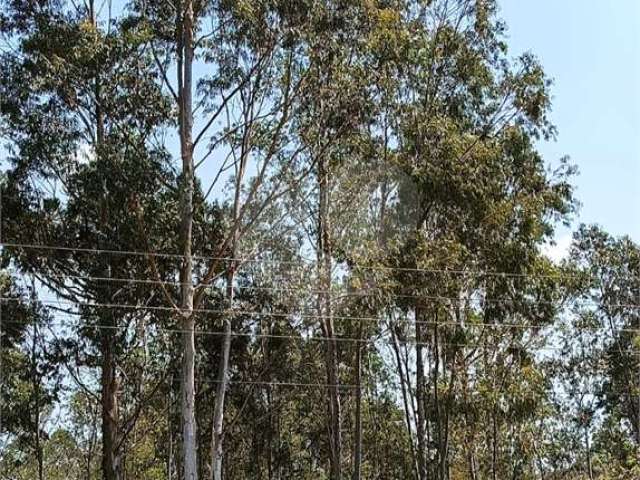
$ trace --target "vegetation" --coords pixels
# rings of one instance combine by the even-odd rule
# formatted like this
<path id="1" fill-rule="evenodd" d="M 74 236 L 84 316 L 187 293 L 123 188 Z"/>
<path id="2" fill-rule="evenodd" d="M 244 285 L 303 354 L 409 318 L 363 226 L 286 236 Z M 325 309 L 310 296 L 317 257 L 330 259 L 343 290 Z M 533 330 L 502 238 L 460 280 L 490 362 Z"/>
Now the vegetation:
<path id="1" fill-rule="evenodd" d="M 576 208 L 571 181 L 576 168 L 563 158 L 553 170 L 536 149 L 536 141 L 556 136 L 549 118 L 550 82 L 534 55 L 511 58 L 495 0 L 234 0 L 133 0 L 129 3 L 1 0 L 0 134 L 4 142 L 0 229 L 2 238 L 0 479 L 348 479 L 631 479 L 640 477 L 640 246 L 589 225 L 577 229 L 568 259 L 556 264 L 542 253 L 560 224 L 569 225 Z"/>

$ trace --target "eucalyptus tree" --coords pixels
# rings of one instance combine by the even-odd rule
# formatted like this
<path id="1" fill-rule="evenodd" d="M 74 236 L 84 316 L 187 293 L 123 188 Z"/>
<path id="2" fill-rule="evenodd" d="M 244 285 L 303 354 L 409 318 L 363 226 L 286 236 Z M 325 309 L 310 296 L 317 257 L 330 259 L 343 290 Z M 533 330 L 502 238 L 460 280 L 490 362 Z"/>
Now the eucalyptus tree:
<path id="1" fill-rule="evenodd" d="M 34 292 L 20 286 L 16 280 L 5 269 L 0 276 L 0 291 L 2 295 L 0 337 L 0 364 L 2 368 L 2 381 L 0 385 L 0 450 L 2 454 L 1 469 L 10 472 L 27 462 L 30 457 L 34 459 L 32 472 L 33 478 L 45 479 L 45 442 L 48 435 L 47 421 L 60 392 L 59 370 L 56 364 L 56 357 L 45 347 L 43 339 L 52 320 L 45 308 L 38 302 Z"/>
<path id="2" fill-rule="evenodd" d="M 325 364 L 328 393 L 327 405 L 330 454 L 330 479 L 340 479 L 342 474 L 342 420 L 339 371 L 340 355 L 336 338 L 338 334 L 334 319 L 335 302 L 331 292 L 334 287 L 335 258 L 339 258 L 339 249 L 346 249 L 350 238 L 352 245 L 359 234 L 357 224 L 352 223 L 360 203 L 354 200 L 358 197 L 357 187 L 368 187 L 355 172 L 365 166 L 365 156 L 369 149 L 368 125 L 373 114 L 368 88 L 372 85 L 366 51 L 362 46 L 370 28 L 367 9 L 356 3 L 334 10 L 330 4 L 317 9 L 317 19 L 309 35 L 305 39 L 313 67 L 309 73 L 304 92 L 308 100 L 299 113 L 299 127 L 304 133 L 303 141 L 309 146 L 308 161 L 315 166 L 307 184 L 297 192 L 303 212 L 310 212 L 309 220 L 300 224 L 306 232 L 316 256 L 317 284 L 316 309 L 322 335 L 325 339 Z"/>
<path id="3" fill-rule="evenodd" d="M 399 331 L 401 339 L 411 337 L 415 342 L 415 352 L 396 355 L 408 396 L 416 396 L 407 402 L 407 429 L 415 428 L 416 477 L 448 478 L 451 423 L 457 395 L 453 388 L 461 377 L 475 371 L 467 362 L 479 352 L 463 346 L 472 339 L 480 339 L 493 330 L 473 327 L 473 323 L 496 325 L 515 322 L 547 323 L 554 319 L 555 286 L 529 282 L 528 276 L 547 273 L 551 267 L 539 258 L 539 247 L 553 232 L 553 220 L 566 218 L 572 211 L 571 187 L 566 178 L 573 172 L 564 162 L 556 173 L 549 173 L 532 143 L 538 137 L 550 138 L 555 132 L 547 117 L 549 105 L 549 83 L 537 61 L 529 54 L 508 62 L 503 25 L 496 17 L 496 2 L 436 1 L 406 9 L 388 7 L 381 16 L 393 41 L 378 44 L 379 55 L 393 56 L 380 87 L 389 102 L 383 112 L 384 150 L 395 175 L 388 204 L 394 209 L 391 238 L 376 256 L 397 272 L 389 278 L 403 322 L 413 324 L 414 336 Z M 522 331 L 509 342 L 503 334 L 495 334 L 495 355 L 489 364 L 514 361 L 526 355 L 527 336 Z M 514 279 L 477 275 L 477 271 L 512 272 Z M 532 298 L 549 301 L 550 307 L 536 311 Z M 504 299 L 499 307 L 488 302 L 478 310 L 477 300 Z M 415 358 L 415 379 L 409 379 L 408 360 Z M 494 451 L 491 470 L 493 476 L 501 476 Z M 497 431 L 497 412 L 492 416 Z M 392 322 L 396 329 L 404 324 Z"/>
<path id="4" fill-rule="evenodd" d="M 639 362 L 638 347 L 639 312 L 637 306 L 640 293 L 640 248 L 628 237 L 614 237 L 596 226 L 583 225 L 575 232 L 568 263 L 575 276 L 573 291 L 575 302 L 572 335 L 566 339 L 566 354 L 562 372 L 566 372 L 572 380 L 561 383 L 568 389 L 578 384 L 582 389 L 570 398 L 583 400 L 572 407 L 560 398 L 560 405 L 568 407 L 581 429 L 581 442 L 587 454 L 586 464 L 596 477 L 610 471 L 611 477 L 629 475 L 639 471 L 638 454 L 640 442 Z"/>
<path id="5" fill-rule="evenodd" d="M 531 54 L 511 60 L 494 0 L 334 1 L 135 0 L 111 17 L 91 2 L 84 6 L 54 2 L 4 4 L 0 26 L 7 39 L 0 76 L 0 109 L 8 175 L 3 197 L 3 236 L 6 261 L 57 297 L 55 318 L 69 322 L 67 338 L 52 341 L 75 388 L 72 426 L 53 435 L 43 449 L 67 448 L 84 461 L 83 475 L 94 476 L 93 458 L 100 450 L 103 477 L 145 476 L 235 478 L 389 478 L 551 478 L 574 475 L 600 476 L 607 461 L 620 478 L 637 468 L 638 419 L 637 348 L 637 246 L 594 229 L 580 229 L 568 268 L 556 266 L 541 254 L 541 246 L 573 212 L 572 168 L 565 160 L 552 172 L 536 149 L 536 140 L 555 136 L 548 118 L 550 81 Z M 565 338 L 551 328 L 563 313 L 568 292 L 579 301 Z M 78 426 L 100 411 L 102 449 L 96 449 L 96 431 Z M 545 350 L 568 344 L 566 358 L 550 360 Z M 572 453 L 558 445 L 567 438 L 579 450 Z M 585 335 L 584 326 L 609 333 Z M 181 443 L 181 456 L 174 458 L 174 440 Z M 585 384 L 593 393 L 578 395 Z"/>
<path id="6" fill-rule="evenodd" d="M 138 250 L 143 231 L 157 219 L 144 213 L 144 209 L 157 210 L 158 194 L 172 188 L 175 177 L 167 166 L 163 150 L 152 145 L 156 127 L 167 119 L 167 104 L 153 81 L 152 59 L 145 50 L 145 33 L 127 18 L 113 19 L 91 2 L 82 6 L 48 1 L 39 5 L 6 4 L 3 26 L 9 48 L 4 52 L 0 83 L 3 138 L 7 140 L 8 172 L 4 206 L 4 233 L 16 245 L 5 252 L 21 271 L 33 275 L 65 304 L 60 315 L 82 320 L 71 327 L 78 333 L 69 345 L 75 348 L 70 373 L 84 367 L 100 369 L 100 394 L 93 397 L 101 404 L 102 434 L 102 469 L 105 479 L 121 478 L 121 453 L 147 396 L 144 367 L 135 360 L 129 365 L 134 385 L 122 385 L 125 358 L 144 336 L 149 315 L 136 308 L 115 309 L 115 304 L 148 305 L 156 297 L 150 285 L 128 279 L 150 277 L 146 258 L 105 253 Z M 137 401 L 119 406 L 123 389 Z M 72 375 L 79 387 L 89 391 L 82 374 Z M 140 334 L 131 336 L 131 326 L 136 323 Z"/>
<path id="7" fill-rule="evenodd" d="M 244 249 L 243 239 L 264 212 L 295 185 L 312 169 L 300 159 L 308 147 L 300 139 L 304 132 L 294 132 L 295 112 L 303 102 L 301 91 L 312 61 L 300 46 L 299 38 L 315 14 L 311 4 L 283 2 L 186 2 L 133 2 L 133 8 L 152 34 L 151 48 L 161 75 L 163 87 L 173 99 L 178 118 L 177 127 L 181 161 L 180 252 L 182 256 L 180 300 L 171 302 L 182 317 L 182 327 L 184 331 L 182 391 L 183 458 L 184 478 L 191 480 L 197 477 L 195 417 L 195 311 L 203 300 L 206 290 L 219 275 L 226 276 L 228 308 L 233 306 L 233 286 L 239 253 L 252 254 Z M 195 278 L 192 240 L 194 199 L 193 194 L 198 168 L 204 168 L 215 161 L 207 191 L 217 191 L 220 199 L 230 205 L 226 221 L 228 229 L 223 239 L 212 244 L 216 253 L 201 276 Z M 219 374 L 215 413 L 212 426 L 211 471 L 214 478 L 221 479 L 224 403 L 228 377 L 233 311 L 224 319 L 225 331 L 218 370 Z M 226 180 L 230 180 L 229 189 L 219 186 Z"/>

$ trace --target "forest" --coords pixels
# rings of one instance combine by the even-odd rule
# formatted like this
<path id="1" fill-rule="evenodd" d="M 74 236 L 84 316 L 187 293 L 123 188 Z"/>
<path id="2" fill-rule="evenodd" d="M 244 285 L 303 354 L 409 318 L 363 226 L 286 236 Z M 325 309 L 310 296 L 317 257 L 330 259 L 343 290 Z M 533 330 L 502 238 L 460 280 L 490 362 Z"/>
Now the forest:
<path id="1" fill-rule="evenodd" d="M 579 224 L 575 180 L 580 159 L 543 158 L 538 145 L 557 136 L 550 114 L 553 85 L 535 54 L 512 55 L 497 0 L 0 0 L 0 480 L 233 480 L 248 479 L 283 480 L 631 480 L 640 478 L 640 245 L 593 224 Z M 562 261 L 548 256 L 558 230 L 572 228 L 572 244 Z"/>

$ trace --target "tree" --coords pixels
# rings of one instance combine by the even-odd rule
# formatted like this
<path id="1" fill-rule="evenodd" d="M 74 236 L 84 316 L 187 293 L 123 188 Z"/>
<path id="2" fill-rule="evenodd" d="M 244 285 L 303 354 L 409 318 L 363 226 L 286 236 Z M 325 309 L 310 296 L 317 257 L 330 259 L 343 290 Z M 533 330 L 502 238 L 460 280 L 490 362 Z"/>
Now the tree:
<path id="1" fill-rule="evenodd" d="M 40 243 L 53 247 L 53 251 L 34 251 L 19 246 L 8 251 L 17 266 L 35 277 L 62 300 L 74 303 L 65 312 L 84 321 L 77 329 L 79 339 L 88 341 L 90 353 L 78 352 L 78 342 L 72 341 L 78 362 L 101 370 L 100 389 L 102 420 L 102 468 L 105 479 L 121 478 L 121 458 L 123 445 L 141 406 L 137 405 L 128 412 L 118 406 L 121 384 L 120 373 L 132 323 L 144 322 L 144 315 L 130 310 L 119 311 L 104 305 L 153 301 L 150 289 L 127 283 L 129 276 L 139 270 L 146 276 L 149 269 L 143 256 L 132 262 L 125 258 L 109 258 L 104 251 L 135 250 L 141 236 L 139 218 L 130 210 L 151 204 L 172 180 L 161 149 L 149 147 L 148 140 L 154 128 L 166 115 L 166 104 L 152 81 L 151 57 L 144 52 L 145 33 L 127 21 L 117 23 L 111 18 L 99 19 L 94 3 L 68 10 L 64 5 L 47 4 L 43 10 L 12 5 L 7 11 L 7 30 L 17 44 L 17 51 L 3 54 L 6 65 L 2 72 L 2 109 L 5 132 L 11 137 L 5 208 L 9 216 L 4 232 L 17 243 Z M 143 404 L 147 386 L 139 383 L 133 396 Z M 24 241 L 25 227 L 30 229 L 31 242 Z M 117 289 L 111 277 L 124 284 Z M 98 349 L 97 362 L 92 350 L 93 346 Z M 83 379 L 76 376 L 76 383 L 81 384 Z"/>
<path id="2" fill-rule="evenodd" d="M 305 48 L 306 36 L 327 19 L 305 5 L 284 3 L 232 4 L 213 2 L 201 5 L 187 1 L 168 8 L 166 2 L 156 5 L 134 4 L 141 18 L 153 30 L 155 52 L 164 51 L 168 55 L 156 58 L 165 87 L 172 95 L 177 107 L 182 168 L 181 179 L 181 250 L 183 257 L 181 303 L 179 308 L 184 318 L 183 327 L 185 331 L 183 393 L 183 442 L 185 478 L 196 478 L 194 401 L 195 395 L 193 374 L 195 362 L 193 331 L 195 327 L 194 311 L 203 299 L 204 291 L 221 271 L 226 271 L 228 304 L 232 307 L 234 274 L 238 266 L 234 259 L 242 252 L 243 239 L 263 214 L 291 189 L 296 187 L 314 167 L 319 151 L 308 154 L 312 146 L 305 141 L 306 129 L 297 129 L 298 113 L 307 99 L 303 88 L 309 73 L 315 69 L 314 59 Z M 232 259 L 223 264 L 218 260 L 211 261 L 205 274 L 194 283 L 191 237 L 194 177 L 196 167 L 219 152 L 225 156 L 208 190 L 214 189 L 228 168 L 233 168 L 227 236 L 216 247 L 216 257 L 226 256 Z M 216 414 L 213 423 L 211 471 L 214 478 L 221 478 L 224 403 L 232 327 L 232 317 L 224 320 L 226 333 L 219 368 Z M 194 118 L 194 91 L 203 113 L 199 119 Z M 169 80 L 170 65 L 176 66 L 177 78 L 174 83 Z M 194 79 L 194 66 L 205 71 L 198 80 Z M 193 158 L 199 150 L 203 152 L 198 160 Z M 194 125 L 202 125 L 195 134 Z"/>
<path id="3" fill-rule="evenodd" d="M 0 388 L 0 401 L 2 405 L 2 449 L 10 452 L 3 461 L 3 469 L 10 471 L 33 458 L 33 478 L 44 479 L 45 445 L 48 435 L 47 419 L 60 393 L 59 372 L 56 363 L 56 357 L 46 348 L 43 339 L 52 321 L 50 315 L 37 300 L 32 286 L 30 297 L 5 270 L 2 274 L 0 288 L 2 295 L 2 316 L 0 360 L 3 370 L 2 388 Z"/>
<path id="4" fill-rule="evenodd" d="M 451 424 L 456 396 L 453 389 L 459 376 L 470 374 L 459 369 L 477 350 L 464 345 L 488 332 L 471 327 L 535 320 L 526 317 L 534 312 L 537 323 L 550 323 L 554 317 L 553 307 L 537 312 L 527 305 L 526 295 L 555 301 L 554 285 L 529 285 L 517 275 L 542 275 L 550 268 L 539 259 L 538 246 L 552 233 L 551 218 L 562 218 L 572 212 L 571 188 L 567 181 L 571 168 L 548 176 L 543 161 L 532 146 L 532 139 L 554 134 L 545 114 L 549 105 L 548 85 L 541 68 L 531 56 L 524 55 L 513 66 L 507 61 L 501 23 L 496 20 L 494 2 L 433 2 L 415 9 L 415 22 L 404 24 L 402 14 L 389 8 L 381 16 L 394 37 L 393 45 L 402 55 L 380 85 L 392 106 L 381 115 L 383 144 L 398 174 L 390 189 L 395 207 L 392 238 L 383 251 L 372 257 L 383 260 L 395 275 L 389 280 L 400 288 L 391 290 L 398 298 L 392 305 L 399 309 L 403 322 L 390 327 L 403 330 L 407 324 L 414 323 L 415 353 L 395 351 L 404 392 L 415 390 L 415 398 L 406 403 L 408 429 L 415 425 L 417 478 L 448 478 L 450 469 Z M 492 475 L 500 476 L 497 456 L 499 411 L 494 411 L 489 420 L 494 424 Z M 503 354 L 486 361 L 505 368 L 519 357 L 509 347 Z M 515 273 L 516 279 L 490 278 L 473 273 L 479 270 Z M 408 378 L 408 359 L 415 355 L 415 379 Z M 486 298 L 487 306 L 475 307 L 476 300 Z M 496 346 L 506 340 L 502 334 L 495 335 Z M 515 343 L 527 342 L 523 332 Z M 488 302 L 500 298 L 499 306 Z"/>
<path id="5" fill-rule="evenodd" d="M 575 298 L 573 335 L 566 339 L 566 361 L 563 370 L 570 377 L 565 384 L 567 389 L 579 388 L 564 403 L 582 428 L 581 443 L 588 456 L 586 463 L 592 479 L 611 471 L 611 478 L 616 478 L 616 469 L 622 477 L 638 469 L 637 454 L 640 436 L 640 409 L 638 401 L 638 379 L 637 330 L 640 326 L 636 306 L 640 289 L 638 283 L 640 262 L 639 247 L 627 237 L 615 238 L 598 227 L 581 225 L 574 235 L 568 266 L 575 276 L 571 291 Z M 570 399 L 578 402 L 571 407 Z"/>

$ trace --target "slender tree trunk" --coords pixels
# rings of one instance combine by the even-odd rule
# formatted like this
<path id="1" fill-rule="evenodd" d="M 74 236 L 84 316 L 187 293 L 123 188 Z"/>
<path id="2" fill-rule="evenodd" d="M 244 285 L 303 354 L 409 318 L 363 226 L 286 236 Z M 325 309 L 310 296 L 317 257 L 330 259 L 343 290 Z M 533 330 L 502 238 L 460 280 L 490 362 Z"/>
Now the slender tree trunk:
<path id="1" fill-rule="evenodd" d="M 329 204 L 329 172 L 326 158 L 322 157 L 318 162 L 318 177 L 319 199 L 318 222 L 318 242 L 317 257 L 320 287 L 318 311 L 326 340 L 325 364 L 327 372 L 328 391 L 329 395 L 328 404 L 330 456 L 330 480 L 341 480 L 341 451 L 342 447 L 341 426 L 341 410 L 339 390 L 337 342 L 335 338 L 331 304 L 331 283 L 332 253 L 330 239 Z"/>
<path id="2" fill-rule="evenodd" d="M 498 439 L 497 416 L 497 406 L 494 401 L 492 412 L 492 455 L 491 459 L 492 471 L 492 480 L 498 480 L 497 472 L 498 448 Z"/>
<path id="3" fill-rule="evenodd" d="M 97 427 L 98 421 L 96 412 L 91 405 L 91 421 L 92 419 L 91 431 L 89 439 L 89 443 L 86 454 L 85 469 L 86 480 L 91 480 L 91 474 L 93 462 L 93 455 L 97 442 Z"/>
<path id="4" fill-rule="evenodd" d="M 213 480 L 222 480 L 223 452 L 223 433 L 224 407 L 226 391 L 228 379 L 229 359 L 232 333 L 230 316 L 233 302 L 233 289 L 234 273 L 233 268 L 230 268 L 227 274 L 227 297 L 229 304 L 229 314 L 225 316 L 224 325 L 223 345 L 221 355 L 218 373 L 214 411 L 212 439 L 212 476 Z"/>
<path id="5" fill-rule="evenodd" d="M 185 479 L 193 480 L 197 480 L 196 434 L 195 411 L 195 340 L 194 336 L 195 324 L 193 317 L 184 318 L 182 326 L 184 331 L 183 336 L 183 347 L 184 351 L 183 356 L 182 381 L 181 393 L 182 397 L 182 451 L 183 475 Z"/>
<path id="6" fill-rule="evenodd" d="M 329 409 L 329 424 L 331 455 L 330 462 L 331 480 L 339 480 L 341 476 L 341 409 L 338 387 L 337 360 L 337 345 L 336 345 L 332 321 L 326 318 L 324 327 L 325 335 L 328 339 L 326 347 L 326 364 L 329 399 L 328 405 Z M 328 315 L 328 309 L 324 309 L 325 315 Z"/>
<path id="7" fill-rule="evenodd" d="M 197 480 L 197 459 L 195 405 L 195 322 L 193 311 L 194 295 L 192 245 L 194 174 L 192 138 L 193 134 L 192 81 L 194 15 L 192 0 L 185 0 L 179 43 L 179 66 L 178 70 L 179 96 L 179 119 L 182 168 L 181 211 L 181 240 L 183 257 L 181 271 L 181 300 L 180 305 L 183 318 L 183 358 L 181 387 L 183 480 Z"/>
<path id="8" fill-rule="evenodd" d="M 173 430 L 171 414 L 173 402 L 172 399 L 173 375 L 170 378 L 169 388 L 169 392 L 167 394 L 167 422 L 168 444 L 167 467 L 167 480 L 173 480 L 173 458 L 174 454 L 173 449 Z"/>
<path id="9" fill-rule="evenodd" d="M 274 466 L 274 437 L 277 438 L 277 431 L 275 418 L 277 414 L 277 409 L 275 405 L 273 385 L 265 385 L 266 404 L 266 408 L 268 412 L 268 417 L 269 425 L 267 439 L 267 451 L 265 460 L 267 471 L 267 480 L 273 480 L 275 475 Z M 272 382 L 271 372 L 269 368 L 271 364 L 271 357 L 270 346 L 268 337 L 272 332 L 269 322 L 264 322 L 260 320 L 260 332 L 263 336 L 261 340 L 261 353 L 263 361 L 262 370 L 266 372 L 266 382 Z"/>
<path id="10" fill-rule="evenodd" d="M 38 374 L 37 363 L 38 322 L 35 301 L 35 283 L 32 277 L 31 284 L 31 291 L 32 299 L 31 306 L 33 310 L 33 331 L 31 357 L 31 378 L 33 382 L 34 396 L 34 442 L 38 471 L 38 480 L 44 480 L 43 449 L 42 449 L 40 429 L 41 422 L 40 399 L 40 385 L 41 379 Z"/>
<path id="11" fill-rule="evenodd" d="M 92 460 L 91 455 L 89 455 L 85 463 L 85 480 L 91 480 L 91 470 Z"/>
<path id="12" fill-rule="evenodd" d="M 421 308 L 416 308 L 416 324 L 415 328 L 416 334 L 416 392 L 417 414 L 416 423 L 417 445 L 417 451 L 419 480 L 423 480 L 427 479 L 426 450 L 427 447 L 425 425 L 426 427 L 425 394 L 426 389 L 425 380 L 424 357 L 424 339 L 422 333 L 423 329 L 421 324 L 423 317 Z"/>
<path id="13" fill-rule="evenodd" d="M 468 408 L 464 408 L 463 418 L 464 420 L 464 437 L 466 445 L 464 447 L 468 463 L 469 473 L 470 480 L 478 480 L 478 473 L 476 458 L 476 447 L 475 436 L 476 427 L 475 422 L 471 422 Z M 468 391 L 470 386 L 469 374 L 466 359 L 462 363 L 462 376 L 463 374 L 462 384 L 463 388 L 462 392 L 464 403 L 469 405 L 470 401 Z M 464 349 L 463 351 L 463 359 L 464 357 Z"/>
<path id="14" fill-rule="evenodd" d="M 414 439 L 411 418 L 411 412 L 408 399 L 408 382 L 405 378 L 404 370 L 396 333 L 393 326 L 391 329 L 392 340 L 392 344 L 398 368 L 398 373 L 400 378 L 401 390 L 405 415 L 407 430 L 410 440 L 410 446 L 415 479 L 420 479 L 420 472 L 416 455 Z"/>
<path id="15" fill-rule="evenodd" d="M 330 460 L 331 480 L 340 480 L 341 476 L 341 449 L 342 445 L 341 432 L 341 407 L 338 387 L 337 360 L 337 351 L 332 321 L 328 318 L 325 324 L 326 335 L 329 340 L 327 342 L 327 374 L 329 394 L 330 432 L 331 457 Z"/>
<path id="16" fill-rule="evenodd" d="M 117 480 L 121 479 L 120 458 L 118 452 L 118 425 L 119 413 L 117 393 L 118 389 L 115 354 L 115 341 L 113 328 L 102 329 L 101 336 L 102 368 L 101 377 L 102 449 L 102 468 L 104 480 Z M 113 322 L 108 322 L 109 327 L 113 327 Z M 113 318 L 108 313 L 106 317 Z"/>
<path id="17" fill-rule="evenodd" d="M 440 393 L 439 387 L 440 361 L 440 357 L 437 318 L 434 327 L 434 332 L 433 343 L 434 347 L 433 354 L 434 361 L 433 378 L 434 403 L 435 419 L 435 424 L 436 428 L 435 433 L 437 443 L 436 454 L 436 473 L 438 480 L 443 480 L 442 460 L 443 448 L 443 432 L 441 416 Z"/>
<path id="18" fill-rule="evenodd" d="M 234 287 L 235 271 L 237 267 L 237 259 L 240 223 L 242 182 L 246 171 L 247 158 L 246 151 L 243 149 L 235 177 L 235 188 L 233 208 L 233 216 L 231 224 L 232 234 L 230 245 L 230 259 L 227 271 L 227 301 L 228 313 L 224 318 L 224 327 L 223 344 L 218 371 L 218 380 L 214 409 L 214 416 L 212 428 L 211 463 L 213 480 L 223 480 L 223 469 L 224 409 L 226 393 L 229 377 L 229 360 L 232 336 L 232 326 L 234 295 Z"/>
<path id="19" fill-rule="evenodd" d="M 357 388 L 355 402 L 355 418 L 354 447 L 353 471 L 352 480 L 361 480 L 362 446 L 362 405 L 361 407 L 362 400 L 361 371 L 362 367 L 361 363 L 362 349 L 362 342 L 356 342 L 355 375 Z M 362 341 L 362 335 L 363 327 L 362 322 L 360 320 L 358 330 L 358 339 Z"/>
<path id="20" fill-rule="evenodd" d="M 468 459 L 470 480 L 475 480 L 478 478 L 477 471 L 476 461 L 474 452 L 470 449 L 468 455 Z"/>
<path id="21" fill-rule="evenodd" d="M 118 394 L 119 386 L 117 374 L 116 331 L 116 318 L 113 312 L 103 311 L 100 317 L 102 328 L 100 332 L 101 378 L 101 420 L 102 456 L 101 463 L 104 480 L 122 480 L 122 458 L 120 448 L 120 426 Z M 110 269 L 105 266 L 105 278 L 110 276 Z M 107 302 L 113 301 L 112 297 L 106 295 Z"/>
<path id="22" fill-rule="evenodd" d="M 436 434 L 437 445 L 436 452 L 436 475 L 439 480 L 444 480 L 445 476 L 444 469 L 444 453 L 446 448 L 445 443 L 446 443 L 441 408 L 441 398 L 439 384 L 441 357 L 439 344 L 438 321 L 438 316 L 436 312 L 433 333 L 433 356 L 434 360 L 433 379 L 434 403 Z M 441 366 L 444 374 L 444 365 Z"/>
<path id="23" fill-rule="evenodd" d="M 589 480 L 593 480 L 594 478 L 593 474 L 593 470 L 591 454 L 591 448 L 589 438 L 588 430 L 585 425 L 584 432 L 585 442 L 587 458 L 587 464 Z"/>
<path id="24" fill-rule="evenodd" d="M 449 480 L 450 476 L 449 449 L 450 451 L 450 420 L 451 410 L 450 412 L 451 399 L 457 372 L 455 361 L 455 353 L 450 365 L 450 373 L 449 384 L 447 390 L 447 399 L 444 408 L 445 408 L 444 415 L 444 438 L 442 459 L 443 465 L 443 475 L 446 480 Z M 447 365 L 446 356 L 443 356 L 443 365 Z M 446 375 L 443 375 L 445 379 L 446 381 Z"/>

